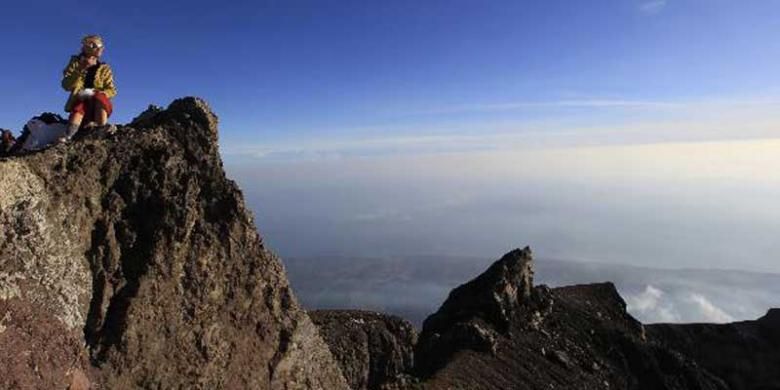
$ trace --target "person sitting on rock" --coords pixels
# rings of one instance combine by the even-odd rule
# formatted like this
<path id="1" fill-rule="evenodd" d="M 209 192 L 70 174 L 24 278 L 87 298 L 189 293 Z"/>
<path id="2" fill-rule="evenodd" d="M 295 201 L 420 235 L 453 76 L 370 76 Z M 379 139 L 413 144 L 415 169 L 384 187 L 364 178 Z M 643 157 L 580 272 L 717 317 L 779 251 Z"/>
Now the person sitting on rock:
<path id="1" fill-rule="evenodd" d="M 104 48 L 102 37 L 95 35 L 90 35 L 82 38 L 82 49 L 80 54 L 72 56 L 67 66 L 63 72 L 62 86 L 70 95 L 65 106 L 65 111 L 70 113 L 68 131 L 61 141 L 67 140 L 77 133 L 85 117 L 88 119 L 85 128 L 107 125 L 107 121 L 113 110 L 111 99 L 117 94 L 111 67 L 106 63 L 100 61 Z"/>

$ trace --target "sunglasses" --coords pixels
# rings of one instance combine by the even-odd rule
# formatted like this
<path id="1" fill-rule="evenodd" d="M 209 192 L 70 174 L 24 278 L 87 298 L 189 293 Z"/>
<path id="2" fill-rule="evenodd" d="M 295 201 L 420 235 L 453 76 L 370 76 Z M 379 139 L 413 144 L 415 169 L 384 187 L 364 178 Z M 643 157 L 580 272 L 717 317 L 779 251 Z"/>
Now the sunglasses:
<path id="1" fill-rule="evenodd" d="M 103 44 L 93 41 L 89 42 L 84 44 L 85 47 L 93 50 L 97 50 L 103 48 Z"/>

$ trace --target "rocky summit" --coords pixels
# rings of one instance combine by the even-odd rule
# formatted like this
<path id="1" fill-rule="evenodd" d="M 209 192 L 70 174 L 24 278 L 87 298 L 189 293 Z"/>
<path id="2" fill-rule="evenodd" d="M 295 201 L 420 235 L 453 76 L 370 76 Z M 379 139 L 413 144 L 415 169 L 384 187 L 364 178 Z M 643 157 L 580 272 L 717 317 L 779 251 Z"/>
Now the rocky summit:
<path id="1" fill-rule="evenodd" d="M 299 307 L 280 262 L 263 244 L 236 184 L 226 178 L 218 151 L 217 118 L 202 99 L 186 98 L 174 101 L 165 110 L 152 108 L 112 135 L 95 132 L 39 152 L 0 160 L 0 388 L 158 388 L 348 389 L 339 367 L 307 314 Z"/>
<path id="2" fill-rule="evenodd" d="M 626 312 L 626 304 L 611 283 L 551 288 L 533 283 L 533 255 L 529 247 L 508 252 L 477 277 L 452 291 L 439 310 L 427 317 L 419 334 L 408 321 L 381 313 L 351 310 L 304 311 L 291 289 L 280 260 L 263 244 L 237 185 L 225 176 L 218 149 L 217 118 L 202 99 L 182 98 L 165 108 L 151 107 L 130 123 L 109 133 L 99 129 L 44 150 L 0 159 L 0 388 L 5 389 L 491 389 L 780 389 L 780 310 L 771 310 L 761 319 L 730 324 L 643 325 Z"/>

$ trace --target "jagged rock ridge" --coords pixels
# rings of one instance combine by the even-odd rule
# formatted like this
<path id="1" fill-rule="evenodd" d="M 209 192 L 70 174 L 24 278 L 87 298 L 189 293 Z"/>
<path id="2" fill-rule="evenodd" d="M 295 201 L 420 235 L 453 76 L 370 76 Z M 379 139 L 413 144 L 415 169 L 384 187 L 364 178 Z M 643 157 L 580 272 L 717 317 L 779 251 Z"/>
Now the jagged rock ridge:
<path id="1" fill-rule="evenodd" d="M 426 379 L 428 388 L 519 389 L 541 389 L 556 388 L 579 389 L 609 388 L 630 389 L 725 389 L 722 381 L 697 367 L 693 361 L 645 340 L 643 326 L 626 312 L 624 302 L 613 285 L 608 283 L 551 289 L 545 286 L 533 286 L 532 256 L 529 248 L 512 251 L 493 264 L 486 272 L 452 292 L 441 308 L 424 322 L 415 355 L 416 373 Z"/>
<path id="2" fill-rule="evenodd" d="M 611 282 L 555 288 L 533 285 L 533 260 L 530 248 L 510 251 L 473 280 L 454 289 L 437 312 L 426 318 L 416 344 L 412 345 L 401 335 L 384 337 L 393 341 L 392 355 L 414 346 L 413 367 L 394 375 L 401 380 L 386 382 L 380 386 L 362 386 L 368 389 L 691 389 L 779 389 L 780 373 L 776 370 L 780 357 L 780 310 L 774 309 L 759 320 L 720 325 L 708 324 L 665 324 L 645 326 L 627 313 L 625 303 Z M 333 350 L 343 350 L 362 330 L 354 325 L 364 315 L 358 312 L 340 312 L 329 320 L 326 340 Z M 347 348 L 347 353 L 337 353 L 342 367 L 365 367 L 364 357 L 358 357 Z M 366 353 L 385 358 L 387 350 L 369 345 Z"/>
<path id="3" fill-rule="evenodd" d="M 0 363 L 13 361 L 20 348 L 32 348 L 29 364 L 50 364 L 47 381 L 28 375 L 19 364 L 0 366 L 0 387 L 47 387 L 51 383 L 73 381 L 83 377 L 105 388 L 348 388 L 340 370 L 307 314 L 298 305 L 279 260 L 264 247 L 236 184 L 226 178 L 218 151 L 217 118 L 201 99 L 187 98 L 174 101 L 166 110 L 151 109 L 113 135 L 96 132 L 37 153 L 0 160 L 0 292 Z M 19 345 L 20 335 L 31 335 L 30 343 L 50 343 L 46 351 Z M 42 337 L 57 331 L 61 336 L 53 341 Z M 60 355 L 45 356 L 49 348 Z"/>

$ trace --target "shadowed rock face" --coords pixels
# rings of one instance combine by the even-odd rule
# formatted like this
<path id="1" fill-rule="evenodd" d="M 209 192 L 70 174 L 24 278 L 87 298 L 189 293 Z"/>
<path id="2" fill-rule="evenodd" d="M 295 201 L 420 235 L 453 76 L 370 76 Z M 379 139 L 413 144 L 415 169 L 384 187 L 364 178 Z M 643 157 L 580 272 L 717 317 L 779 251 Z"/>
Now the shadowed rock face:
<path id="1" fill-rule="evenodd" d="M 532 255 L 530 248 L 512 250 L 493 264 L 483 273 L 471 281 L 454 289 L 438 311 L 427 318 L 423 325 L 423 331 L 440 333 L 453 323 L 478 317 L 495 328 L 504 330 L 508 327 L 513 315 L 517 309 L 521 308 L 521 302 L 528 301 L 532 296 L 533 280 Z"/>
<path id="2" fill-rule="evenodd" d="M 754 389 L 780 389 L 780 309 L 771 309 L 765 316 L 753 321 L 744 321 L 727 324 L 655 324 L 646 326 L 648 338 L 693 358 L 703 367 L 721 377 L 733 390 Z"/>
<path id="3" fill-rule="evenodd" d="M 424 322 L 419 344 L 416 352 L 417 360 L 417 368 L 420 374 L 427 375 L 445 362 L 451 354 L 463 349 L 495 353 L 498 332 L 507 332 L 513 318 L 523 307 L 520 302 L 531 301 L 533 282 L 532 255 L 529 247 L 509 252 L 493 264 L 483 273 L 471 281 L 454 289 L 437 312 L 428 317 Z"/>
<path id="4" fill-rule="evenodd" d="M 110 388 L 270 388 L 281 389 L 316 388 L 348 388 L 337 365 L 307 314 L 299 308 L 279 261 L 263 245 L 237 186 L 225 177 L 217 147 L 217 119 L 204 102 L 191 97 L 174 101 L 167 109 L 150 110 L 112 136 L 97 131 L 70 143 L 32 154 L 0 160 L 0 336 L 0 361 L 7 361 L 22 348 L 30 349 L 32 356 L 66 381 L 73 368 L 87 373 L 92 382 Z M 31 329 L 26 347 L 12 334 L 32 309 L 49 315 L 25 325 Z M 55 329 L 63 334 L 62 340 L 48 340 L 58 353 L 50 354 L 34 346 Z M 28 373 L 18 372 L 21 382 L 45 389 L 50 382 L 24 382 Z M 3 375 L 3 385 L 14 379 Z M 86 355 L 92 367 L 85 367 Z"/>
<path id="5" fill-rule="evenodd" d="M 402 385 L 409 379 L 408 374 L 413 368 L 413 347 L 416 341 L 416 332 L 410 322 L 394 316 L 374 312 L 354 310 L 316 310 L 309 313 L 338 361 L 347 380 L 353 390 L 389 388 Z"/>

